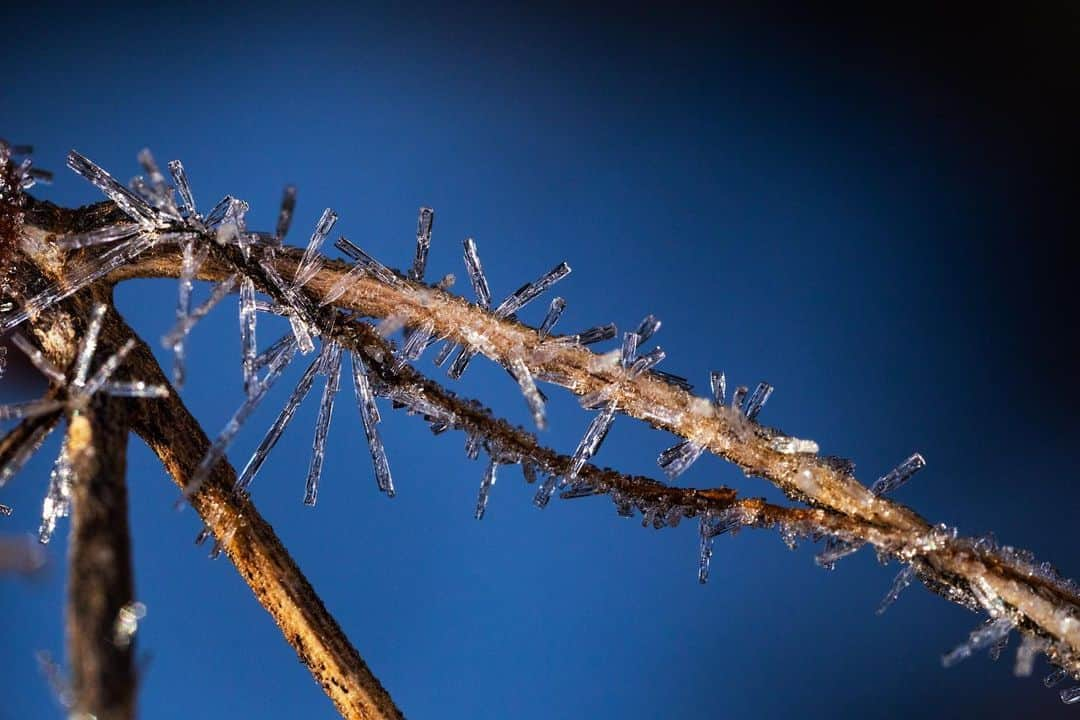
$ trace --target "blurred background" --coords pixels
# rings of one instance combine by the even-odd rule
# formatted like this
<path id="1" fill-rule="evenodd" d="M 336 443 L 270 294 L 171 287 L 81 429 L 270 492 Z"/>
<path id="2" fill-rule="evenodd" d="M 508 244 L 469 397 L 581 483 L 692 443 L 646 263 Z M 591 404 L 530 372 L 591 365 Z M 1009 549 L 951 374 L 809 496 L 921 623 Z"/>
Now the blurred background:
<path id="1" fill-rule="evenodd" d="M 182 158 L 202 208 L 229 192 L 251 202 L 250 226 L 272 228 L 283 184 L 300 188 L 292 243 L 303 244 L 324 206 L 341 213 L 338 230 L 390 266 L 409 266 L 418 206 L 437 210 L 428 275 L 458 274 L 457 291 L 471 298 L 460 256 L 463 237 L 474 236 L 497 299 L 564 259 L 574 268 L 555 292 L 567 298 L 563 333 L 610 321 L 628 329 L 650 311 L 662 319 L 663 369 L 690 377 L 705 395 L 709 369 L 726 370 L 730 383 L 778 387 L 760 419 L 853 460 L 866 483 L 918 450 L 930 464 L 896 495 L 930 519 L 1030 549 L 1074 578 L 1080 573 L 1077 541 L 1075 266 L 1066 260 L 1066 240 L 1074 243 L 1078 10 L 1072 3 L 994 4 L 946 11 L 913 5 L 806 9 L 777 3 L 709 10 L 611 7 L 361 6 L 330 3 L 241 7 L 60 7 L 24 2 L 5 8 L 0 80 L 0 136 L 36 145 L 35 164 L 57 171 L 56 183 L 32 192 L 64 206 L 98 201 L 97 190 L 64 168 L 65 152 L 75 147 L 124 181 L 137 174 L 136 151 L 149 146 L 160 161 Z M 696 525 L 656 531 L 619 517 L 608 499 L 557 500 L 540 512 L 516 467 L 503 468 L 483 522 L 472 519 L 483 463 L 467 460 L 459 432 L 433 437 L 423 422 L 380 405 L 398 498 L 377 493 L 351 388 L 342 384 L 317 508 L 301 505 L 317 400 L 305 402 L 252 488 L 255 500 L 383 684 L 410 717 L 771 717 L 834 718 L 1073 717 L 1039 678 L 1012 677 L 1012 646 L 996 664 L 982 654 L 946 671 L 939 661 L 980 619 L 914 586 L 881 618 L 873 613 L 896 571 L 864 550 L 829 572 L 815 566 L 809 543 L 790 553 L 773 532 L 752 531 L 717 539 L 710 584 L 698 586 Z M 148 718 L 335 717 L 331 706 L 227 560 L 211 561 L 192 541 L 201 526 L 194 512 L 172 510 L 178 491 L 146 448 L 133 438 L 128 467 L 138 599 L 148 607 L 136 640 L 142 658 L 141 715 Z M 65 521 L 35 578 L 0 577 L 0 719 L 58 717 L 61 712 L 33 657 L 38 649 L 63 657 Z M 193 331 L 185 402 L 215 435 L 242 400 L 235 299 L 229 299 Z M 5 537 L 34 532 L 58 438 L 53 438 L 0 495 L 16 512 L 0 522 Z M 595 460 L 625 471 L 661 477 L 654 458 L 674 439 L 620 417 Z M 154 342 L 172 324 L 176 282 L 125 282 L 117 304 L 137 330 Z M 454 389 L 525 425 L 526 406 L 504 371 L 478 360 Z M 549 446 L 571 453 L 590 419 L 565 392 L 551 387 Z M 723 484 L 778 500 L 777 491 L 705 456 L 678 483 L 700 487 Z M 297 362 L 242 433 L 229 457 L 242 466 L 303 369 Z M 35 397 L 44 386 L 12 351 L 0 401 Z M 529 323 L 541 320 L 550 294 L 522 314 Z M 428 353 L 417 366 L 444 380 Z M 283 327 L 260 325 L 264 346 Z"/>

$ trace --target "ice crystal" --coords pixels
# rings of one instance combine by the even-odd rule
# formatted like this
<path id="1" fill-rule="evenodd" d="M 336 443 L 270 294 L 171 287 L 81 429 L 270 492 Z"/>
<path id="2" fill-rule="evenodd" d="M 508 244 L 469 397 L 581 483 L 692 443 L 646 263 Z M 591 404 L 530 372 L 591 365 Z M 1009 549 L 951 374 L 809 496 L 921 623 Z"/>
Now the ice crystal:
<path id="1" fill-rule="evenodd" d="M 316 502 L 322 467 L 325 455 L 325 445 L 332 414 L 335 397 L 339 387 L 341 355 L 341 347 L 335 343 L 328 343 L 323 346 L 319 372 L 326 377 L 324 388 L 316 423 L 316 430 L 312 455 L 306 482 L 304 501 L 306 505 L 313 506 Z"/>
<path id="2" fill-rule="evenodd" d="M 555 297 L 551 302 L 547 313 L 538 330 L 540 338 L 546 337 L 554 326 L 558 321 L 565 309 L 566 303 L 562 297 Z"/>
<path id="3" fill-rule="evenodd" d="M 1047 644 L 1045 640 L 1029 635 L 1024 635 L 1016 652 L 1014 668 L 1013 672 L 1016 677 L 1028 677 L 1032 674 L 1035 661 L 1039 653 L 1043 652 L 1046 648 Z"/>
<path id="4" fill-rule="evenodd" d="M 215 465 L 223 458 L 228 447 L 247 419 L 259 405 L 291 360 L 297 348 L 295 339 L 282 348 L 267 365 L 267 371 L 254 390 L 239 407 L 216 438 L 184 487 L 181 503 L 195 495 L 206 481 Z"/>
<path id="5" fill-rule="evenodd" d="M 422 282 L 425 274 L 429 249 L 430 248 L 434 217 L 434 211 L 427 207 L 421 207 L 418 212 L 416 238 L 416 245 L 415 256 L 412 267 L 409 272 L 409 278 L 417 282 Z"/>
<path id="6" fill-rule="evenodd" d="M 773 386 L 764 382 L 760 382 L 757 386 L 751 396 L 747 399 L 744 410 L 746 417 L 751 420 L 755 420 L 774 390 Z"/>
<path id="7" fill-rule="evenodd" d="M 906 565 L 897 575 L 894 579 L 890 589 L 877 608 L 876 613 L 879 615 L 883 614 L 897 599 L 902 591 L 909 586 L 912 581 L 916 576 L 915 565 Z"/>
<path id="8" fill-rule="evenodd" d="M 257 473 L 265 461 L 270 451 L 277 442 L 294 415 L 301 402 L 305 399 L 311 389 L 322 360 L 321 356 L 315 358 L 302 375 L 279 414 L 242 470 L 236 482 L 236 489 L 244 491 L 248 490 Z"/>
<path id="9" fill-rule="evenodd" d="M 741 519 L 736 512 L 730 511 L 715 512 L 710 510 L 699 519 L 699 557 L 698 576 L 699 582 L 705 584 L 708 580 L 712 554 L 712 539 L 721 534 L 735 530 L 741 525 Z"/>
<path id="10" fill-rule="evenodd" d="M 1080 686 L 1077 686 L 1060 691 L 1059 696 L 1062 702 L 1068 705 L 1080 703 Z"/>
<path id="11" fill-rule="evenodd" d="M 364 363 L 356 353 L 351 353 L 355 394 L 370 452 L 378 489 L 391 497 L 395 496 L 395 491 L 386 452 L 377 427 L 380 417 L 369 381 Z"/>
<path id="12" fill-rule="evenodd" d="M 916 453 L 888 473 L 877 480 L 871 487 L 871 492 L 880 496 L 891 492 L 906 483 L 915 472 L 925 467 L 926 461 L 920 454 Z"/>
<path id="13" fill-rule="evenodd" d="M 498 464 L 494 458 L 491 458 L 486 468 L 481 483 L 478 495 L 475 514 L 475 518 L 479 520 L 483 518 L 488 502 L 490 490 L 495 485 Z"/>
<path id="14" fill-rule="evenodd" d="M 969 657 L 976 652 L 989 648 L 1005 638 L 1015 627 L 1013 621 L 1007 617 L 1000 617 L 988 621 L 972 632 L 967 640 L 942 657 L 942 665 L 948 668 Z"/>
<path id="15" fill-rule="evenodd" d="M 593 344 L 615 338 L 617 334 L 617 326 L 613 323 L 607 324 L 590 328 L 576 335 L 577 343 L 584 346 Z"/>

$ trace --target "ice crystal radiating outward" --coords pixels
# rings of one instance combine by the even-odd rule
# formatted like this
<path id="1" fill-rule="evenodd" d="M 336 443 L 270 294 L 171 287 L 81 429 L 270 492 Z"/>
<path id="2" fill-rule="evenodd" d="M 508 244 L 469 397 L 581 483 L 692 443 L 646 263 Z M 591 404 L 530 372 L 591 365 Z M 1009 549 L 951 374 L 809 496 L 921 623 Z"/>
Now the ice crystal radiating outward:
<path id="1" fill-rule="evenodd" d="M 241 490 L 247 490 L 275 444 L 294 415 L 299 405 L 306 397 L 310 391 L 322 360 L 321 356 L 315 358 L 303 374 L 274 422 L 239 475 L 235 486 Z"/>
<path id="2" fill-rule="evenodd" d="M 200 462 L 192 476 L 185 485 L 181 502 L 192 497 L 201 489 L 215 465 L 223 458 L 228 447 L 247 419 L 258 406 L 291 360 L 297 348 L 294 340 L 285 345 L 268 364 L 267 372 L 253 391 L 235 412 Z"/>
<path id="3" fill-rule="evenodd" d="M 186 323 L 191 312 L 191 296 L 195 275 L 207 256 L 207 250 L 197 251 L 193 240 L 183 243 L 176 316 L 176 321 L 179 326 Z M 185 378 L 185 337 L 181 335 L 171 346 L 174 355 L 173 372 L 172 376 L 174 384 L 179 388 L 183 385 Z"/>
<path id="4" fill-rule="evenodd" d="M 894 579 L 890 589 L 877 608 L 876 613 L 880 615 L 884 613 L 896 600 L 900 594 L 912 581 L 916 576 L 916 572 L 913 565 L 907 565 L 900 571 Z"/>
<path id="5" fill-rule="evenodd" d="M 544 429 L 546 425 L 545 408 L 544 399 L 536 385 L 532 374 L 524 360 L 520 355 L 516 355 L 511 358 L 508 366 L 511 374 L 518 383 L 521 391 L 529 407 L 536 425 L 540 429 Z"/>
<path id="6" fill-rule="evenodd" d="M 159 241 L 155 237 L 148 235 L 138 235 L 113 246 L 96 258 L 83 258 L 72 261 L 65 266 L 65 274 L 61 281 L 49 287 L 25 301 L 21 308 L 14 309 L 0 316 L 0 332 L 5 332 L 25 321 L 33 314 L 39 312 L 72 295 L 125 264 L 155 245 Z"/>
<path id="7" fill-rule="evenodd" d="M 496 479 L 498 464 L 494 458 L 491 458 L 486 468 L 481 483 L 478 496 L 475 514 L 475 519 L 480 520 L 484 516 L 489 497 L 490 490 L 495 483 Z"/>
<path id="8" fill-rule="evenodd" d="M 464 240 L 464 257 L 471 284 L 475 294 L 477 305 L 485 309 L 490 308 L 491 297 L 488 283 L 479 258 L 475 242 L 470 236 Z"/>
<path id="9" fill-rule="evenodd" d="M 552 300 L 548 311 L 538 330 L 538 334 L 542 338 L 547 336 L 558 321 L 565 309 L 566 303 L 562 297 L 557 297 Z"/>
<path id="10" fill-rule="evenodd" d="M 714 537 L 737 528 L 741 523 L 740 519 L 730 512 L 717 513 L 710 511 L 700 517 L 699 524 L 699 559 L 698 576 L 699 582 L 703 584 L 708 581 L 712 554 L 712 542 Z"/>
<path id="11" fill-rule="evenodd" d="M 741 409 L 749 391 L 746 386 L 738 386 L 732 394 L 731 405 L 732 409 Z"/>
<path id="12" fill-rule="evenodd" d="M 1077 686 L 1060 691 L 1059 695 L 1063 703 L 1070 705 L 1080 703 L 1080 686 Z"/>
<path id="13" fill-rule="evenodd" d="M 614 401 L 609 401 L 593 419 L 575 450 L 572 463 L 565 479 L 566 483 L 572 483 L 586 463 L 594 456 L 611 427 L 616 413 L 616 405 Z"/>
<path id="14" fill-rule="evenodd" d="M 324 344 L 321 354 L 320 373 L 326 376 L 326 380 L 318 414 L 312 456 L 307 477 L 304 499 L 305 504 L 312 505 L 316 503 L 321 472 L 325 454 L 325 445 L 331 419 L 335 397 L 339 386 L 341 355 L 341 347 L 335 343 Z"/>
<path id="15" fill-rule="evenodd" d="M 515 313 L 571 272 L 569 265 L 563 262 L 539 278 L 522 286 L 503 301 L 494 311 L 496 316 L 502 318 Z"/>
<path id="16" fill-rule="evenodd" d="M 434 211 L 427 207 L 421 207 L 418 212 L 415 256 L 412 267 L 409 272 L 409 278 L 417 282 L 422 282 L 425 274 L 428 254 L 430 247 L 434 216 Z"/>
<path id="17" fill-rule="evenodd" d="M 41 522 L 39 530 L 39 542 L 45 544 L 49 542 L 56 526 L 57 520 L 61 517 L 67 517 L 70 513 L 72 487 L 74 472 L 66 439 L 55 462 L 50 476 L 47 493 L 43 502 Z"/>
<path id="18" fill-rule="evenodd" d="M 152 227 L 160 225 L 164 219 L 163 215 L 140 197 L 122 185 L 104 170 L 73 149 L 68 155 L 67 163 L 70 168 L 96 186 L 118 206 L 125 214 L 142 225 Z"/>
<path id="19" fill-rule="evenodd" d="M 433 321 L 428 320 L 408 334 L 407 340 L 401 348 L 394 365 L 395 371 L 400 370 L 406 363 L 417 360 L 428 345 L 434 329 Z"/>
<path id="20" fill-rule="evenodd" d="M 293 285 L 298 288 L 302 287 L 310 281 L 322 266 L 322 260 L 319 251 L 326 238 L 332 230 L 339 216 L 330 208 L 326 208 L 321 216 L 297 267 L 294 277 Z"/>
<path id="21" fill-rule="evenodd" d="M 617 329 L 614 323 L 610 323 L 605 325 L 590 328 L 576 335 L 577 342 L 581 345 L 588 345 L 612 339 L 617 336 Z"/>
<path id="22" fill-rule="evenodd" d="M 255 360 L 257 352 L 255 291 L 254 280 L 245 276 L 241 281 L 239 310 L 240 316 L 242 356 L 242 369 L 245 394 L 250 395 L 254 390 L 256 382 L 255 369 Z"/>
<path id="23" fill-rule="evenodd" d="M 181 210 L 185 212 L 189 218 L 197 219 L 199 217 L 197 211 L 191 188 L 189 183 L 182 163 L 178 160 L 173 160 L 168 163 L 169 170 L 181 199 L 182 205 Z"/>
<path id="24" fill-rule="evenodd" d="M 747 418 L 755 420 L 774 390 L 773 386 L 763 382 L 758 384 L 753 393 L 746 402 L 744 411 Z"/>
<path id="25" fill-rule="evenodd" d="M 921 454 L 915 453 L 897 467 L 876 481 L 871 487 L 871 491 L 876 495 L 884 495 L 898 488 L 908 481 L 913 474 L 927 465 Z"/>
<path id="26" fill-rule="evenodd" d="M 363 361 L 356 353 L 351 353 L 351 359 L 355 394 L 370 452 L 378 488 L 390 497 L 394 496 L 395 492 L 386 452 L 377 428 L 380 418 Z"/>
<path id="27" fill-rule="evenodd" d="M 1007 617 L 1000 617 L 988 621 L 972 632 L 967 640 L 942 657 L 942 666 L 950 667 L 969 657 L 976 652 L 989 648 L 1008 636 L 1015 626 L 1012 620 Z"/>

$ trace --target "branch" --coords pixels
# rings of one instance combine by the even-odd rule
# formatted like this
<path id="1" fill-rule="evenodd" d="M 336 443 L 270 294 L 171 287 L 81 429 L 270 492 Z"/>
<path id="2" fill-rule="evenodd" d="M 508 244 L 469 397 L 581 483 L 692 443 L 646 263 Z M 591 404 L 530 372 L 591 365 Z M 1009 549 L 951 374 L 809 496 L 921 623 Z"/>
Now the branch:
<path id="1" fill-rule="evenodd" d="M 401 718 L 402 713 L 359 655 L 269 525 L 247 498 L 231 492 L 237 476 L 229 463 L 220 462 L 200 493 L 192 498 L 192 504 L 264 608 L 270 613 L 280 630 L 344 718 L 354 720 Z M 172 392 L 167 398 L 134 402 L 130 426 L 157 455 L 176 484 L 184 488 L 210 446 L 208 438 L 178 396 Z M 132 338 L 137 343 L 127 362 L 133 374 L 149 383 L 169 384 L 149 349 L 118 316 L 110 315 L 105 332 L 122 341 Z"/>
<path id="2" fill-rule="evenodd" d="M 87 716 L 119 720 L 135 717 L 136 675 L 133 662 L 134 646 L 132 635 L 134 631 L 133 576 L 127 514 L 127 493 L 124 479 L 128 430 L 125 403 L 101 396 L 89 413 L 72 417 L 62 450 L 70 456 L 74 473 L 70 538 L 67 619 L 68 656 L 72 671 L 74 710 Z"/>

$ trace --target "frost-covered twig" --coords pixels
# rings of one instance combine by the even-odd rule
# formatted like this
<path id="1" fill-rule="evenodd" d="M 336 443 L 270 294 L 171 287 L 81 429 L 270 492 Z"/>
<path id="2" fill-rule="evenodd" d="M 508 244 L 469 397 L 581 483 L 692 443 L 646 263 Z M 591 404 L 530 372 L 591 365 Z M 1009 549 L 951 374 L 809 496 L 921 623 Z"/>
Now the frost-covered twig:
<path id="1" fill-rule="evenodd" d="M 1080 601 L 1076 586 L 1021 552 L 981 539 L 963 539 L 944 526 L 933 526 L 910 509 L 885 497 L 924 463 L 917 453 L 869 488 L 854 477 L 850 464 L 818 455 L 816 444 L 762 425 L 755 420 L 773 388 L 766 383 L 735 389 L 731 405 L 724 405 L 723 375 L 709 400 L 692 396 L 685 380 L 652 369 L 665 356 L 659 349 L 638 356 L 637 345 L 660 325 L 652 318 L 624 337 L 623 352 L 598 355 L 586 349 L 587 340 L 614 335 L 607 330 L 566 337 L 549 334 L 562 309 L 555 303 L 540 331 L 517 322 L 512 313 L 569 271 L 564 264 L 514 293 L 493 310 L 474 243 L 465 241 L 466 264 L 478 299 L 474 304 L 421 281 L 431 228 L 418 229 L 417 266 L 407 275 L 389 269 L 343 238 L 337 246 L 358 262 L 352 266 L 320 258 L 316 237 L 305 251 L 280 246 L 281 232 L 250 235 L 238 222 L 226 238 L 190 224 L 194 208 L 187 188 L 182 229 L 204 242 L 217 241 L 193 276 L 218 281 L 241 277 L 275 301 L 261 306 L 288 316 L 304 350 L 314 348 L 308 336 L 319 336 L 327 354 L 339 343 L 349 344 L 334 327 L 339 309 L 382 320 L 383 335 L 393 328 L 405 328 L 406 346 L 392 354 L 370 337 L 351 344 L 358 397 L 370 440 L 377 411 L 361 389 L 369 379 L 364 366 L 373 367 L 382 393 L 432 420 L 436 430 L 457 427 L 466 430 L 470 457 L 484 444 L 492 457 L 481 488 L 478 516 L 483 512 L 498 463 L 521 462 L 526 474 L 540 467 L 563 479 L 565 498 L 609 492 L 621 514 L 632 514 L 635 507 L 657 528 L 691 514 L 700 516 L 701 579 L 707 576 L 713 536 L 745 526 L 778 526 L 789 545 L 800 535 L 829 538 L 819 562 L 827 567 L 867 543 L 908 566 L 886 598 L 891 601 L 913 575 L 949 599 L 990 615 L 996 629 L 1020 629 L 1070 674 L 1080 677 Z M 543 422 L 543 398 L 534 380 L 554 382 L 581 396 L 583 406 L 602 409 L 573 459 L 555 458 L 550 470 L 533 458 L 540 451 L 519 437 L 508 443 L 499 422 L 480 416 L 463 423 L 466 407 L 437 385 L 410 375 L 407 365 L 436 340 L 461 348 L 449 374 L 459 376 L 471 357 L 481 353 L 511 371 L 539 424 Z M 755 500 L 736 500 L 732 490 L 687 491 L 614 473 L 609 482 L 580 475 L 597 471 L 587 464 L 617 413 L 635 417 L 676 434 L 681 442 L 661 455 L 661 466 L 674 478 L 705 449 L 740 466 L 748 474 L 767 478 L 795 500 L 808 502 L 810 509 L 784 508 Z M 116 221 L 80 230 L 96 243 L 104 234 L 115 247 L 77 267 L 106 263 L 110 282 L 131 277 L 189 277 L 170 242 L 155 242 L 132 253 L 123 249 L 137 240 Z M 144 235 L 162 235 L 162 227 L 173 230 L 176 243 L 188 238 L 151 206 L 141 207 L 82 165 L 86 174 L 119 204 Z M 45 235 L 30 228 L 24 250 L 29 257 L 49 245 Z M 6 328 L 32 315 L 19 309 L 3 314 Z M 256 363 L 249 350 L 245 357 L 245 381 Z M 205 495 L 201 483 L 188 490 L 197 503 Z M 980 645 L 985 633 L 972 633 L 972 648 Z M 695 491 L 693 511 L 682 502 Z M 329 382 L 323 406 L 333 399 Z M 250 286 L 244 293 L 250 315 Z M 543 492 L 555 489 L 545 481 Z"/>

